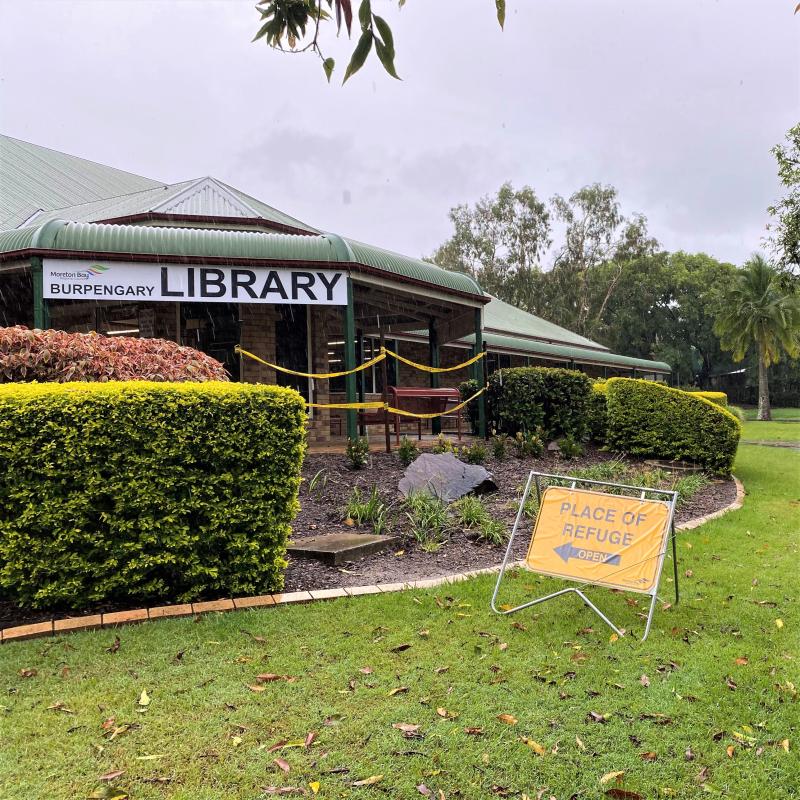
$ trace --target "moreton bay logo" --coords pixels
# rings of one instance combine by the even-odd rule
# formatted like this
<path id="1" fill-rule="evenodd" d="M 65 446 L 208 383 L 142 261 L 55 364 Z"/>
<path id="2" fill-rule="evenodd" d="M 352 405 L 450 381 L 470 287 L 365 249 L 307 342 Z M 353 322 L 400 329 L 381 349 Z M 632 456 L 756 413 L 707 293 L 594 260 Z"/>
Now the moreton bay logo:
<path id="1" fill-rule="evenodd" d="M 95 264 L 85 269 L 70 271 L 51 271 L 51 277 L 60 280 L 86 280 L 103 275 L 112 268 L 97 264 Z"/>
<path id="2" fill-rule="evenodd" d="M 96 277 L 102 275 L 111 269 L 103 265 L 95 264 L 86 269 L 84 274 L 87 279 L 91 277 Z"/>

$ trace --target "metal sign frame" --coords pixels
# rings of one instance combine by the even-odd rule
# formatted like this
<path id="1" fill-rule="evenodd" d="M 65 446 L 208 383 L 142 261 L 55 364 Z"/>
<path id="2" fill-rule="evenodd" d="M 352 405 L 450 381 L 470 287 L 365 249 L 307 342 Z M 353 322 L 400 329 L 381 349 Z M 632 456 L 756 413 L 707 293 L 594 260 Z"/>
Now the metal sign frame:
<path id="1" fill-rule="evenodd" d="M 663 538 L 663 544 L 655 558 L 658 559 L 654 584 L 651 590 L 642 594 L 649 594 L 651 598 L 645 629 L 641 641 L 645 641 L 650 631 L 662 572 L 669 541 L 671 540 L 675 589 L 675 604 L 679 602 L 676 536 L 674 521 L 677 491 L 634 486 L 606 481 L 602 481 L 531 471 L 525 487 L 490 603 L 492 611 L 502 615 L 508 615 L 565 594 L 576 593 L 618 636 L 624 636 L 625 632 L 614 624 L 587 596 L 583 590 L 588 586 L 600 585 L 587 582 L 574 586 L 568 587 L 508 609 L 497 608 L 497 599 L 501 583 L 506 571 L 511 554 L 514 540 L 518 530 L 531 489 L 532 483 L 535 488 L 538 506 L 537 517 L 541 510 L 542 492 L 541 480 L 546 478 L 548 485 L 555 481 L 568 483 L 570 489 L 578 489 L 580 484 L 585 484 L 595 487 L 610 487 L 625 490 L 625 496 L 634 499 L 646 500 L 648 494 L 662 495 L 667 499 L 668 507 L 667 534 Z M 535 536 L 535 522 L 531 542 Z"/>

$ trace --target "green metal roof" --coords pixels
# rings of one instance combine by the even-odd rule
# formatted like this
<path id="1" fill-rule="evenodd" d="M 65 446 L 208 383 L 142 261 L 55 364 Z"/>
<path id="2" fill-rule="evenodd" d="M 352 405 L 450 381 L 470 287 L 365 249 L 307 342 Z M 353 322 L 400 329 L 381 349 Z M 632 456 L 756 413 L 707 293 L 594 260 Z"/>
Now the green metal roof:
<path id="1" fill-rule="evenodd" d="M 483 292 L 475 281 L 468 275 L 447 270 L 431 263 L 349 239 L 344 239 L 352 252 L 354 261 L 403 277 L 421 281 L 468 294 L 483 296 Z"/>
<path id="2" fill-rule="evenodd" d="M 91 253 L 145 254 L 155 256 L 182 256 L 202 258 L 285 260 L 328 262 L 357 269 L 361 265 L 386 273 L 388 277 L 404 278 L 422 282 L 430 286 L 484 298 L 481 289 L 467 276 L 450 272 L 428 263 L 355 242 L 351 243 L 333 234 L 298 236 L 300 235 L 227 230 L 72 222 L 63 220 L 51 220 L 43 225 L 16 230 L 0 232 L 0 254 L 35 248 Z"/>
<path id="3" fill-rule="evenodd" d="M 161 182 L 127 172 L 6 136 L 0 136 L 0 228 L 15 228 L 40 209 L 48 210 L 131 193 L 162 186 Z"/>
<path id="4" fill-rule="evenodd" d="M 494 332 L 502 334 L 512 334 L 516 337 L 528 337 L 554 343 L 560 343 L 601 350 L 608 350 L 608 348 L 566 329 L 507 303 L 491 295 L 492 299 L 484 309 L 484 330 L 488 332 Z"/>
<path id="5" fill-rule="evenodd" d="M 606 351 L 600 351 L 566 345 L 559 345 L 511 336 L 501 335 L 485 332 L 482 337 L 490 350 L 502 350 L 519 354 L 552 358 L 558 360 L 571 361 L 616 367 L 634 368 L 646 371 L 665 373 L 671 372 L 671 366 L 665 362 L 654 361 L 620 355 Z M 462 340 L 474 344 L 474 334 Z"/>

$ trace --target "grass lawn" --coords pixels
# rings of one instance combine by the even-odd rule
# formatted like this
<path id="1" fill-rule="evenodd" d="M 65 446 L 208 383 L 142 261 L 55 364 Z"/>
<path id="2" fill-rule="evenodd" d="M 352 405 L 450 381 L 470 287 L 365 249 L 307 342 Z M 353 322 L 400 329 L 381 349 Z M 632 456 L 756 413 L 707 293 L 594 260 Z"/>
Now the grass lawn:
<path id="1" fill-rule="evenodd" d="M 487 609 L 493 579 L 486 577 L 444 588 L 157 623 L 119 630 L 120 649 L 109 653 L 113 632 L 97 631 L 0 647 L 0 795 L 4 799 L 115 797 L 111 787 L 126 791 L 133 800 L 243 800 L 270 796 L 267 787 L 299 787 L 322 798 L 421 798 L 420 783 L 447 798 L 539 797 L 571 798 L 724 796 L 738 800 L 800 797 L 800 700 L 800 607 L 797 602 L 800 523 L 800 452 L 742 445 L 735 470 L 748 490 L 745 508 L 679 536 L 682 603 L 656 612 L 652 634 L 645 645 L 630 637 L 611 642 L 608 628 L 575 598 L 563 598 L 506 619 Z M 641 633 L 645 599 L 596 589 L 591 593 L 617 623 Z M 516 601 L 565 585 L 522 572 L 510 580 L 503 600 Z M 258 684 L 257 674 L 291 677 Z M 99 777 L 120 770 L 124 774 L 104 784 Z M 666 582 L 662 593 L 669 602 L 673 584 Z M 317 735 L 309 747 L 302 746 L 309 731 Z M 277 742 L 300 743 L 269 752 Z M 419 725 L 404 733 L 392 724 Z M 623 771 L 620 783 L 603 775 Z M 374 784 L 351 785 L 372 777 Z"/>
<path id="2" fill-rule="evenodd" d="M 765 441 L 796 442 L 800 441 L 800 422 L 760 422 L 748 419 L 747 422 L 742 423 L 742 439 L 753 441 Z M 773 416 L 775 420 L 793 418 L 800 420 L 800 408 L 781 408 L 773 410 Z M 779 416 L 778 411 L 785 412 Z"/>
<path id="3" fill-rule="evenodd" d="M 772 408 L 771 412 L 773 420 L 789 419 L 792 420 L 800 420 L 800 408 L 792 407 L 787 408 Z M 743 410 L 747 420 L 756 420 L 758 411 L 757 407 L 750 407 Z"/>

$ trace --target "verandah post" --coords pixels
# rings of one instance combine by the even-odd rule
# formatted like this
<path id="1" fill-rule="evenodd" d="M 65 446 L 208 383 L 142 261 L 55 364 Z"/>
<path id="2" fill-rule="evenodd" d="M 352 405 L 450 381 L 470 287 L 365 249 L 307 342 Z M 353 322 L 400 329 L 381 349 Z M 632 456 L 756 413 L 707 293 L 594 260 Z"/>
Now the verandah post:
<path id="1" fill-rule="evenodd" d="M 345 308 L 344 331 L 345 346 L 344 351 L 344 364 L 345 370 L 353 370 L 356 366 L 355 339 L 355 321 L 352 280 L 349 274 L 346 281 L 347 293 L 347 304 Z M 358 435 L 357 426 L 357 415 L 355 409 L 347 409 L 346 414 L 346 430 L 348 439 L 356 439 Z M 356 373 L 349 373 L 345 378 L 346 403 L 356 403 Z"/>
<path id="2" fill-rule="evenodd" d="M 43 329 L 49 327 L 49 317 L 47 303 L 43 295 L 44 286 L 43 281 L 43 264 L 41 256 L 32 256 L 31 263 L 33 290 L 33 306 L 34 328 Z"/>
<path id="3" fill-rule="evenodd" d="M 428 333 L 429 335 L 429 362 L 431 367 L 438 368 L 440 365 L 440 355 L 438 337 L 438 333 L 435 320 L 432 316 L 429 321 Z M 441 433 L 441 418 L 438 417 L 431 420 L 431 430 L 432 434 L 437 435 Z M 438 373 L 430 372 L 430 388 L 439 388 L 440 384 Z"/>
<path id="4" fill-rule="evenodd" d="M 485 392 L 478 397 L 478 436 L 485 439 L 486 433 L 486 417 Z M 478 307 L 475 311 L 475 356 L 483 351 L 482 326 L 482 309 Z M 485 385 L 483 381 L 484 375 L 484 365 L 480 359 L 474 366 L 474 377 L 481 389 Z"/>

